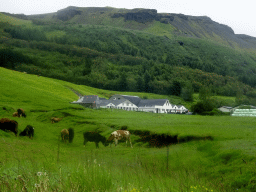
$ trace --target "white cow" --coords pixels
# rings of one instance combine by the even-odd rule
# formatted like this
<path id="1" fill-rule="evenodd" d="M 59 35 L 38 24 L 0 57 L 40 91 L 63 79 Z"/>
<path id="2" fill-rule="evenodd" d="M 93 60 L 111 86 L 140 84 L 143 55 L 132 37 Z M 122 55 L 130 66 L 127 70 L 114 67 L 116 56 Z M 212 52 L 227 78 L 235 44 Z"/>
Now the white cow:
<path id="1" fill-rule="evenodd" d="M 116 147 L 118 143 L 118 139 L 119 140 L 125 139 L 126 141 L 126 147 L 127 145 L 127 141 L 129 140 L 131 148 L 133 148 L 132 145 L 131 141 L 130 136 L 131 135 L 129 131 L 125 130 L 119 130 L 112 132 L 109 138 L 108 137 L 108 141 L 114 141 Z"/>

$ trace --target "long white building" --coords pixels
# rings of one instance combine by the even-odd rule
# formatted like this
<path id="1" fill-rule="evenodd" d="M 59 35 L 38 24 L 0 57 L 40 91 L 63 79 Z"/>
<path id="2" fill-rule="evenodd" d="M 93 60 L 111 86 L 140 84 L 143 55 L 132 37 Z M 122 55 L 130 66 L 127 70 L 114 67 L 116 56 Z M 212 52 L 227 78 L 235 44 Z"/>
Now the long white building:
<path id="1" fill-rule="evenodd" d="M 86 107 L 99 108 L 110 108 L 121 109 L 129 111 L 140 111 L 156 113 L 185 113 L 189 111 L 183 106 L 181 105 L 174 105 L 170 103 L 168 99 L 141 99 L 141 98 L 137 96 L 120 95 L 116 94 L 118 95 L 114 95 L 108 100 L 104 99 L 94 95 L 86 95 L 81 98 L 80 97 L 78 101 L 71 102 L 74 104 L 78 104 L 82 105 Z"/>

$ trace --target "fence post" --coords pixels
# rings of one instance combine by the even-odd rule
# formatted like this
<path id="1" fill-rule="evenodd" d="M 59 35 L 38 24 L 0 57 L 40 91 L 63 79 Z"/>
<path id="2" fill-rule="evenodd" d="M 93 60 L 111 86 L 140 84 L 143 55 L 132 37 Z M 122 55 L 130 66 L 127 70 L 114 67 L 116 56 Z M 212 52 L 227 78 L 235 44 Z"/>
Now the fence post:
<path id="1" fill-rule="evenodd" d="M 60 143 L 60 138 L 58 136 L 58 144 L 57 157 L 57 163 L 59 163 L 59 157 Z"/>
<path id="2" fill-rule="evenodd" d="M 167 165 L 166 163 L 167 167 L 167 171 L 168 169 L 168 163 L 169 151 L 169 145 L 167 145 Z"/>

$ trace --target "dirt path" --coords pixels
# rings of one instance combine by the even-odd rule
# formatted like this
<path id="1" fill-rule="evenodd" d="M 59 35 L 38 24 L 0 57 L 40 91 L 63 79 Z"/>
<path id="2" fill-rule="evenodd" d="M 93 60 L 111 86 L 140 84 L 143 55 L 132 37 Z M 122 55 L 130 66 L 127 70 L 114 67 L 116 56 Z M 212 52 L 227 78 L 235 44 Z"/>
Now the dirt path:
<path id="1" fill-rule="evenodd" d="M 69 89 L 74 92 L 77 96 L 82 97 L 83 95 L 77 91 L 69 87 L 66 87 Z"/>

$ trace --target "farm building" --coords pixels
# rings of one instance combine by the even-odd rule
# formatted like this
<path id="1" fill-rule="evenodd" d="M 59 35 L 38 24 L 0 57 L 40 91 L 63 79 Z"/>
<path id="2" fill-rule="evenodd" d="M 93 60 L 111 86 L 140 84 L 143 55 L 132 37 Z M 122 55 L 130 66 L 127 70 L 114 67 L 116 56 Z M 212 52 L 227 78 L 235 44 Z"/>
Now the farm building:
<path id="1" fill-rule="evenodd" d="M 80 97 L 78 101 L 71 102 L 74 104 L 79 104 L 85 107 L 100 108 L 110 108 L 121 109 L 129 111 L 140 111 L 156 113 L 185 113 L 189 111 L 183 106 L 181 105 L 174 105 L 170 103 L 168 99 L 141 99 L 141 98 L 137 96 L 119 95 L 114 95 L 108 100 L 101 98 L 97 96 L 92 96 L 88 95 L 81 98 Z"/>
<path id="2" fill-rule="evenodd" d="M 85 107 L 92 108 L 98 108 L 100 103 L 101 103 L 101 101 L 107 100 L 103 98 L 100 98 L 96 95 L 84 95 L 86 96 L 79 97 L 78 101 L 74 101 L 70 103 L 74 104 L 78 104 L 81 105 Z"/>
<path id="3" fill-rule="evenodd" d="M 247 116 L 256 117 L 256 109 L 235 109 L 233 113 L 232 112 L 232 116 Z"/>
<path id="4" fill-rule="evenodd" d="M 217 109 L 220 110 L 222 112 L 231 112 L 233 108 L 228 106 L 223 106 Z"/>

